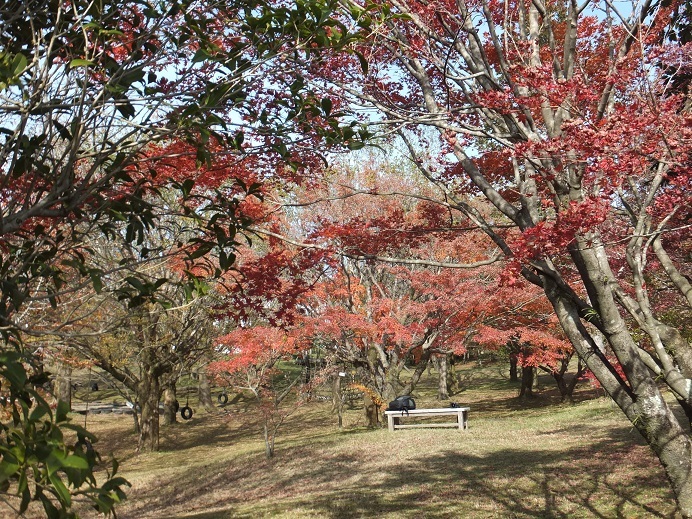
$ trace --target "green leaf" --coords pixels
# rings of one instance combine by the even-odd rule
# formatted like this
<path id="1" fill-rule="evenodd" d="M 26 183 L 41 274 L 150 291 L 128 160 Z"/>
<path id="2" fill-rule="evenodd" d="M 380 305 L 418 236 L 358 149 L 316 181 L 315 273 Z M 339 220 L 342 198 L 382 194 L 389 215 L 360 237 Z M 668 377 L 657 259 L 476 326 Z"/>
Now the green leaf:
<path id="1" fill-rule="evenodd" d="M 37 405 L 31 413 L 29 419 L 30 421 L 37 422 L 47 414 L 49 414 L 50 410 L 46 405 Z"/>
<path id="2" fill-rule="evenodd" d="M 92 270 L 90 273 L 90 277 L 95 291 L 97 294 L 101 293 L 103 287 L 103 283 L 100 274 L 101 272 L 97 270 Z"/>
<path id="3" fill-rule="evenodd" d="M 321 102 L 322 109 L 325 115 L 325 117 L 329 117 L 330 114 L 333 106 L 332 102 L 330 98 L 323 98 Z"/>
<path id="4" fill-rule="evenodd" d="M 53 119 L 53 123 L 55 127 L 58 131 L 58 133 L 60 137 L 66 140 L 72 140 L 72 136 L 68 129 L 58 121 L 55 119 Z"/>
<path id="5" fill-rule="evenodd" d="M 75 424 L 69 423 L 61 424 L 61 428 L 70 430 L 75 431 L 81 438 L 88 439 L 92 443 L 97 443 L 97 437 L 92 433 L 88 431 L 81 426 Z"/>
<path id="6" fill-rule="evenodd" d="M 354 51 L 360 63 L 361 68 L 364 74 L 367 75 L 368 73 L 369 65 L 366 59 L 363 55 L 363 54 L 357 51 Z"/>
<path id="7" fill-rule="evenodd" d="M 26 373 L 22 365 L 15 362 L 8 362 L 5 369 L 0 372 L 6 378 L 7 378 L 11 385 L 17 388 L 23 388 L 25 385 L 27 380 Z"/>
<path id="8" fill-rule="evenodd" d="M 20 463 L 16 463 L 15 459 L 6 453 L 3 453 L 3 457 L 0 463 L 0 482 L 8 480 L 11 477 L 15 476 L 20 467 Z"/>
<path id="9" fill-rule="evenodd" d="M 95 61 L 83 59 L 78 58 L 70 61 L 69 66 L 70 69 L 72 69 L 80 67 L 86 67 L 93 66 Z"/>
<path id="10" fill-rule="evenodd" d="M 198 49 L 193 58 L 192 63 L 198 63 L 203 62 L 211 58 L 212 56 L 204 49 L 199 48 L 201 49 Z"/>
<path id="11" fill-rule="evenodd" d="M 41 493 L 40 498 L 42 504 L 46 513 L 46 517 L 49 519 L 62 519 L 66 515 L 62 515 L 58 509 L 50 500 L 45 494 Z"/>
<path id="12" fill-rule="evenodd" d="M 215 244 L 208 242 L 203 242 L 198 245 L 197 249 L 192 252 L 188 255 L 189 259 L 197 259 L 202 257 L 209 253 L 213 248 Z"/>
<path id="13" fill-rule="evenodd" d="M 14 56 L 12 63 L 12 74 L 14 77 L 18 76 L 26 69 L 27 65 L 27 58 L 23 54 L 19 53 Z"/>
<path id="14" fill-rule="evenodd" d="M 63 461 L 62 459 L 62 464 L 64 467 L 78 469 L 89 469 L 89 465 L 86 459 L 75 455 L 68 455 Z"/>
<path id="15" fill-rule="evenodd" d="M 67 506 L 71 506 L 71 496 L 67 488 L 60 477 L 57 473 L 53 473 L 48 476 L 57 494 L 59 499 L 63 504 Z"/>
<path id="16" fill-rule="evenodd" d="M 67 415 L 70 409 L 68 403 L 62 400 L 59 400 L 57 406 L 55 415 L 55 419 L 56 423 L 66 422 L 67 418 Z"/>
<path id="17" fill-rule="evenodd" d="M 134 288 L 140 292 L 144 292 L 145 288 L 145 287 L 141 280 L 137 279 L 136 277 L 130 276 L 124 279 L 129 284 Z"/>
<path id="18" fill-rule="evenodd" d="M 116 108 L 124 117 L 129 118 L 134 117 L 136 112 L 134 107 L 126 96 L 122 95 L 118 99 L 116 106 Z"/>
<path id="19" fill-rule="evenodd" d="M 28 484 L 25 470 L 23 470 L 20 475 L 19 479 L 18 488 L 18 493 L 21 493 L 21 501 L 19 509 L 19 515 L 22 515 L 28 508 L 31 498 L 31 492 L 29 488 L 28 489 Z"/>
<path id="20" fill-rule="evenodd" d="M 184 198 L 186 198 L 189 196 L 192 189 L 195 183 L 193 179 L 188 178 L 182 183 L 181 188 L 182 193 Z"/>

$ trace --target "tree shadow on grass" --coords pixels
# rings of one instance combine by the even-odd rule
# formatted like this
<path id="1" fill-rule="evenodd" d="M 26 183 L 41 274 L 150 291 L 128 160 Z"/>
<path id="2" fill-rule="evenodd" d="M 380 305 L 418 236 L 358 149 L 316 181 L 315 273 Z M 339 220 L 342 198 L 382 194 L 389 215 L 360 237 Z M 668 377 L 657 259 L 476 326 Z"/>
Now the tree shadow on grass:
<path id="1" fill-rule="evenodd" d="M 363 517 L 421 517 L 432 518 L 465 517 L 566 518 L 675 517 L 674 502 L 661 470 L 645 448 L 634 445 L 626 432 L 615 429 L 610 437 L 583 447 L 559 450 L 546 450 L 537 445 L 523 445 L 482 455 L 453 449 L 439 449 L 428 457 L 425 447 L 396 452 L 402 438 L 416 445 L 431 438 L 409 431 L 390 435 L 380 432 L 372 441 L 380 440 L 392 447 L 391 460 L 385 464 L 368 458 L 368 453 L 337 450 L 327 445 L 298 446 L 285 451 L 278 460 L 268 461 L 255 453 L 236 458 L 231 467 L 210 461 L 157 482 L 157 496 L 139 494 L 139 501 L 120 513 L 123 518 L 164 517 L 183 519 L 290 517 L 354 518 Z M 616 459 L 623 459 L 623 469 L 613 466 Z"/>
<path id="2" fill-rule="evenodd" d="M 160 431 L 161 450 L 165 452 L 174 450 L 185 451 L 201 445 L 212 447 L 231 445 L 257 434 L 262 429 L 257 416 L 252 412 L 229 415 L 208 415 L 185 422 L 179 422 L 166 426 L 161 426 Z"/>

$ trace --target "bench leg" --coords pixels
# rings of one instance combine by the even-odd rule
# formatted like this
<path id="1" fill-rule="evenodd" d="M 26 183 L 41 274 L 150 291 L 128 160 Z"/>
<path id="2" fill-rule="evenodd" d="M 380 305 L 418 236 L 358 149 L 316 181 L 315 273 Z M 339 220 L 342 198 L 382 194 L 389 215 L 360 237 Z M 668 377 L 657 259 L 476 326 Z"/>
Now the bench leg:
<path id="1" fill-rule="evenodd" d="M 461 410 L 457 412 L 458 427 L 460 430 L 467 429 L 468 427 L 468 422 L 467 424 L 468 416 L 468 412 L 465 410 Z"/>
<path id="2" fill-rule="evenodd" d="M 389 414 L 388 416 L 387 414 L 388 422 L 388 429 L 390 432 L 394 432 L 394 419 L 393 415 Z"/>

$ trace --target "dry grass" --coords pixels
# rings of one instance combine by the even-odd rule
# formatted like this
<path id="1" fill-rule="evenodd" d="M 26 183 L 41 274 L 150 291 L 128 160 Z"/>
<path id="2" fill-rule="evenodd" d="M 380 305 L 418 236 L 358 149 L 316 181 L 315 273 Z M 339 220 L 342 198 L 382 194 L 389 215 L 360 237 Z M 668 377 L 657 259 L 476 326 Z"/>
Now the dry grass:
<path id="1" fill-rule="evenodd" d="M 131 420 L 125 417 L 98 416 L 90 419 L 89 428 L 101 436 L 100 451 L 113 451 L 122 461 L 122 472 L 133 483 L 128 502 L 119 508 L 119 517 L 126 519 L 159 518 L 197 519 L 277 517 L 292 518 L 420 517 L 433 518 L 486 518 L 675 517 L 674 502 L 658 462 L 618 410 L 603 398 L 583 399 L 574 406 L 555 405 L 548 391 L 528 406 L 515 401 L 516 390 L 492 368 L 469 370 L 464 390 L 453 399 L 471 406 L 469 431 L 449 429 L 417 429 L 400 431 L 366 430 L 362 409 L 347 412 L 344 430 L 339 431 L 326 403 L 309 403 L 289 418 L 280 433 L 275 460 L 266 461 L 258 424 L 251 409 L 224 415 L 197 414 L 191 421 L 162 429 L 162 453 L 134 455 L 135 438 L 131 433 Z M 440 406 L 431 398 L 434 379 L 416 395 L 419 407 Z"/>

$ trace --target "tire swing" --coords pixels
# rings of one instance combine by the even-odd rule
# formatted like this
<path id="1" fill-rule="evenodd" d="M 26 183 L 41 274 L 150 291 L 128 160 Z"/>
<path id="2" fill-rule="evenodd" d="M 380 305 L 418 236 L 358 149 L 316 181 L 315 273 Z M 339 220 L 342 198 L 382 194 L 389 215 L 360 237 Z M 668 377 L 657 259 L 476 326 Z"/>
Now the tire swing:
<path id="1" fill-rule="evenodd" d="M 193 409 L 188 406 L 183 406 L 180 411 L 181 417 L 185 420 L 189 420 L 192 418 L 193 414 Z"/>
<path id="2" fill-rule="evenodd" d="M 220 405 L 224 405 L 228 403 L 228 396 L 224 388 L 224 391 L 218 395 L 217 400 Z"/>
<path id="3" fill-rule="evenodd" d="M 186 405 L 181 408 L 180 409 L 181 418 L 186 421 L 191 419 L 193 415 L 193 411 L 191 407 L 189 405 L 189 389 L 186 398 Z"/>

